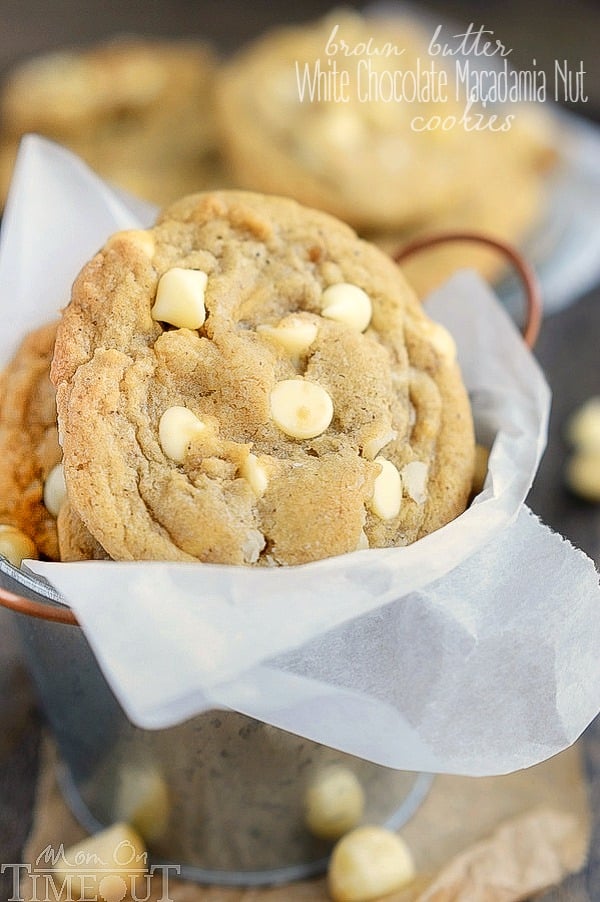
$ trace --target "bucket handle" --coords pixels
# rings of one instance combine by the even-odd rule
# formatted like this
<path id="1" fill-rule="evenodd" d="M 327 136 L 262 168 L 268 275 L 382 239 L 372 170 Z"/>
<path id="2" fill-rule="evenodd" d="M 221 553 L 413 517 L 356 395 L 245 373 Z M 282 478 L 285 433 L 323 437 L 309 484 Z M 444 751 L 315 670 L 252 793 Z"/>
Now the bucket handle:
<path id="1" fill-rule="evenodd" d="M 463 232 L 450 231 L 424 235 L 405 244 L 391 255 L 394 261 L 400 263 L 414 254 L 444 243 L 457 242 L 472 242 L 482 244 L 500 253 L 510 262 L 521 279 L 525 293 L 526 315 L 522 332 L 524 340 L 529 348 L 533 349 L 538 338 L 542 317 L 542 308 L 541 289 L 536 273 L 520 252 L 510 244 L 498 238 L 479 232 Z"/>

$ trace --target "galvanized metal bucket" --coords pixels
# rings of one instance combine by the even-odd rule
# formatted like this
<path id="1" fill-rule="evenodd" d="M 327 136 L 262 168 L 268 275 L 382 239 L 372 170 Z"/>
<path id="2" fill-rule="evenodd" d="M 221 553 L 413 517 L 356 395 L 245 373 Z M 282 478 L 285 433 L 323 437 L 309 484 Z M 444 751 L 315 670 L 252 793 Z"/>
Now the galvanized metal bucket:
<path id="1" fill-rule="evenodd" d="M 306 792 L 326 767 L 340 766 L 353 772 L 366 796 L 363 822 L 399 827 L 411 817 L 429 791 L 431 776 L 395 771 L 330 749 L 231 711 L 209 711 L 172 728 L 153 731 L 139 729 L 130 723 L 104 678 L 87 641 L 67 605 L 49 584 L 0 558 L 0 604 L 20 612 L 17 620 L 24 651 L 42 706 L 61 753 L 60 779 L 63 793 L 77 819 L 92 833 L 119 820 L 132 820 L 146 837 L 152 862 L 175 864 L 184 878 L 210 883 L 252 885 L 285 882 L 314 875 L 325 870 L 332 842 L 315 837 L 304 821 Z"/>

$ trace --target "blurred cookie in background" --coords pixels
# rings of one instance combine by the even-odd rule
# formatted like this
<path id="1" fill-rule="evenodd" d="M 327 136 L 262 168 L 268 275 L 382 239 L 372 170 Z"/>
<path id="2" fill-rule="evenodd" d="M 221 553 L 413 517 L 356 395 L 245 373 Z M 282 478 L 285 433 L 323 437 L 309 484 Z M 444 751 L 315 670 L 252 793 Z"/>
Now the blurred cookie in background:
<path id="1" fill-rule="evenodd" d="M 245 49 L 219 71 L 217 94 L 217 108 L 224 152 L 237 183 L 249 189 L 292 196 L 302 203 L 331 212 L 358 229 L 396 228 L 451 208 L 461 196 L 468 178 L 464 165 L 459 172 L 456 163 L 464 142 L 458 129 L 439 134 L 411 131 L 410 122 L 415 114 L 431 115 L 439 105 L 433 100 L 421 104 L 390 102 L 380 97 L 375 85 L 382 85 L 382 73 L 399 66 L 415 71 L 423 48 L 419 30 L 381 20 L 369 20 L 345 11 L 338 11 L 311 25 L 274 29 Z M 331 51 L 335 47 L 362 48 L 370 41 L 373 47 L 390 49 L 390 55 L 347 54 L 344 50 Z M 458 111 L 458 105 L 449 98 L 447 112 Z"/>
<path id="2" fill-rule="evenodd" d="M 157 205 L 170 202 L 183 194 L 223 184 L 215 129 L 213 103 L 215 60 L 210 48 L 200 42 L 155 40 L 123 37 L 87 49 L 59 51 L 29 59 L 15 67 L 5 81 L 0 99 L 1 146 L 0 151 L 0 189 L 4 200 L 20 136 L 28 132 L 40 133 L 70 148 L 106 179 Z"/>
<path id="3" fill-rule="evenodd" d="M 506 109 L 469 107 L 465 124 L 465 100 L 446 69 L 447 89 L 441 95 L 428 71 L 442 72 L 442 62 L 429 56 L 429 36 L 413 19 L 365 19 L 356 14 L 337 11 L 315 24 L 274 30 L 241 52 L 219 71 L 217 93 L 217 109 L 225 156 L 237 183 L 251 189 L 284 194 L 338 215 L 384 249 L 392 252 L 419 234 L 450 230 L 475 230 L 519 244 L 543 218 L 549 170 L 556 160 L 552 120 L 536 107 L 512 104 Z M 475 266 L 486 278 L 497 278 L 505 262 L 494 253 L 476 245 L 442 246 L 405 263 L 407 275 L 422 296 L 462 266 Z M 509 128 L 496 130 L 511 114 Z"/>
<path id="4" fill-rule="evenodd" d="M 459 203 L 452 209 L 435 218 L 405 229 L 382 231 L 375 230 L 364 236 L 392 255 L 420 236 L 446 232 L 471 232 L 492 237 L 517 246 L 522 245 L 542 222 L 547 211 L 551 181 L 550 171 L 556 162 L 551 121 L 528 108 L 515 108 L 515 120 L 510 132 L 485 136 L 487 150 L 471 157 L 472 184 Z M 458 268 L 475 268 L 483 278 L 493 282 L 501 278 L 506 268 L 506 260 L 503 254 L 477 243 L 456 241 L 429 248 L 402 261 L 403 272 L 421 298 L 443 284 Z"/>

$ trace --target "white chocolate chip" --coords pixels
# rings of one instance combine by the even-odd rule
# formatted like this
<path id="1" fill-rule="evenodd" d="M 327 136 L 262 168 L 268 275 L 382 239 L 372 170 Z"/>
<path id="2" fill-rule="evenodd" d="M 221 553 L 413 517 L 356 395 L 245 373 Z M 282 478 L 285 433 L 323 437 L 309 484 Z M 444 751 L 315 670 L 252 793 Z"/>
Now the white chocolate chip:
<path id="1" fill-rule="evenodd" d="M 259 497 L 263 495 L 267 488 L 269 480 L 265 468 L 259 461 L 255 454 L 249 453 L 240 470 L 242 476 L 247 481 L 254 492 Z"/>
<path id="2" fill-rule="evenodd" d="M 276 343 L 288 353 L 295 356 L 299 356 L 306 352 L 315 339 L 318 329 L 316 322 L 292 315 L 285 318 L 277 326 L 263 325 L 257 326 L 257 332 Z"/>
<path id="3" fill-rule="evenodd" d="M 566 436 L 569 442 L 580 449 L 596 450 L 600 452 L 600 395 L 590 398 L 576 410 L 567 423 Z"/>
<path id="4" fill-rule="evenodd" d="M 156 296 L 156 300 L 151 312 L 152 318 L 156 321 L 166 322 L 179 328 L 198 329 L 205 322 L 206 312 L 204 300 L 207 283 L 207 274 L 201 271 L 176 267 L 165 272 L 159 281 Z"/>
<path id="5" fill-rule="evenodd" d="M 428 467 L 426 463 L 419 461 L 412 461 L 403 467 L 401 473 L 402 481 L 404 488 L 409 496 L 418 504 L 423 504 L 427 497 L 427 493 L 426 489 L 428 477 Z"/>
<path id="6" fill-rule="evenodd" d="M 412 856 L 405 842 L 396 834 L 384 828 L 371 826 L 357 828 L 343 837 L 334 848 L 329 865 L 328 878 L 328 890 L 334 902 L 365 902 L 385 896 L 399 890 L 415 878 L 415 868 Z"/>
<path id="7" fill-rule="evenodd" d="M 191 444 L 195 439 L 204 433 L 207 427 L 190 409 L 180 406 L 174 406 L 167 409 L 161 417 L 159 424 L 159 441 L 163 451 L 167 456 L 178 463 L 182 463 Z"/>
<path id="8" fill-rule="evenodd" d="M 270 399 L 271 414 L 274 422 L 283 432 L 293 438 L 300 439 L 314 438 L 324 432 L 330 424 L 333 416 L 333 402 L 326 390 L 316 383 L 299 378 L 283 380 L 277 383 L 271 392 Z"/>
<path id="9" fill-rule="evenodd" d="M 305 822 L 309 830 L 317 837 L 330 840 L 337 839 L 356 826 L 362 818 L 365 804 L 365 795 L 362 785 L 352 770 L 340 765 L 331 765 L 319 773 L 314 781 L 308 786 L 305 796 Z"/>
<path id="10" fill-rule="evenodd" d="M 402 483 L 399 471 L 393 463 L 380 456 L 374 461 L 381 465 L 381 471 L 375 479 L 373 495 L 370 502 L 371 508 L 376 515 L 384 520 L 392 519 L 397 516 L 401 508 L 402 496 Z"/>
<path id="11" fill-rule="evenodd" d="M 588 450 L 584 449 L 575 453 L 568 463 L 566 469 L 566 480 L 569 487 L 575 494 L 592 503 L 600 503 L 600 450 Z"/>
<path id="12" fill-rule="evenodd" d="M 66 497 L 66 487 L 64 477 L 63 465 L 59 462 L 50 472 L 45 481 L 43 493 L 43 499 L 45 507 L 52 516 L 56 518 Z"/>
<path id="13" fill-rule="evenodd" d="M 371 320 L 372 314 L 372 302 L 364 290 L 357 286 L 349 283 L 337 283 L 326 288 L 323 293 L 321 301 L 322 307 L 321 312 L 324 317 L 347 325 L 362 333 L 367 328 Z"/>
<path id="14" fill-rule="evenodd" d="M 383 448 L 397 437 L 397 432 L 392 429 L 384 431 L 370 439 L 366 440 L 363 445 L 362 452 L 362 456 L 368 460 L 374 460 Z"/>
<path id="15" fill-rule="evenodd" d="M 34 543 L 27 535 L 17 528 L 3 523 L 0 527 L 0 554 L 4 555 L 15 567 L 20 567 L 23 559 L 37 559 L 38 555 L 37 549 Z"/>

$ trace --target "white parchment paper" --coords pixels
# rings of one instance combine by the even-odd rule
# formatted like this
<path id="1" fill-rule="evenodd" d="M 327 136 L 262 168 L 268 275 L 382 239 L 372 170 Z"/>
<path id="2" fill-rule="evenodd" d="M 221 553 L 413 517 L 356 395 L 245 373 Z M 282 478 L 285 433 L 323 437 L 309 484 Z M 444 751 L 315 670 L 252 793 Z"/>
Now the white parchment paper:
<path id="1" fill-rule="evenodd" d="M 367 550 L 294 568 L 260 569 L 198 564 L 88 562 L 63 564 L 30 562 L 30 567 L 50 580 L 64 595 L 76 613 L 106 677 L 132 722 L 147 728 L 164 728 L 211 707 L 228 707 L 337 748 L 397 768 L 479 775 L 501 773 L 534 764 L 572 743 L 598 711 L 600 700 L 600 590 L 593 562 L 538 522 L 523 504 L 544 447 L 550 394 L 540 371 L 502 307 L 474 273 L 460 273 L 428 301 L 429 312 L 454 332 L 480 438 L 493 444 L 486 487 L 469 509 L 451 524 L 407 548 Z M 0 333 L 0 363 L 6 360 L 27 330 L 53 317 L 67 301 L 75 273 L 113 230 L 148 224 L 153 211 L 112 191 L 66 151 L 31 136 L 24 142 L 3 225 L 0 255 L 0 300 L 7 329 Z"/>

